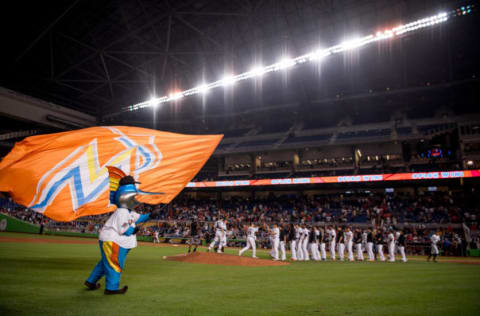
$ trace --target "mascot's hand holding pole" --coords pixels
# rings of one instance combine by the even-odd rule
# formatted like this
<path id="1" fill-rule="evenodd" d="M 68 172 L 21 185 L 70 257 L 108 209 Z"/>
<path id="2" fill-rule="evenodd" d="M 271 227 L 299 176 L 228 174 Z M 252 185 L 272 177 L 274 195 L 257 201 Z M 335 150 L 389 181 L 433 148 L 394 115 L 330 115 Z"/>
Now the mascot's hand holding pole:
<path id="1" fill-rule="evenodd" d="M 102 257 L 92 271 L 85 284 L 89 290 L 95 290 L 99 288 L 98 280 L 105 276 L 106 281 L 104 294 L 123 294 L 128 290 L 128 286 L 119 289 L 121 273 L 124 267 L 126 257 L 129 251 L 137 246 L 136 234 L 139 229 L 139 225 L 149 220 L 151 214 L 139 214 L 133 210 L 141 203 L 136 200 L 136 194 L 163 194 L 144 192 L 136 189 L 136 183 L 132 176 L 126 176 L 120 169 L 112 167 L 108 167 L 110 176 L 110 197 L 111 203 L 117 204 L 117 209 L 106 222 L 100 231 L 99 236 L 99 246 Z"/>

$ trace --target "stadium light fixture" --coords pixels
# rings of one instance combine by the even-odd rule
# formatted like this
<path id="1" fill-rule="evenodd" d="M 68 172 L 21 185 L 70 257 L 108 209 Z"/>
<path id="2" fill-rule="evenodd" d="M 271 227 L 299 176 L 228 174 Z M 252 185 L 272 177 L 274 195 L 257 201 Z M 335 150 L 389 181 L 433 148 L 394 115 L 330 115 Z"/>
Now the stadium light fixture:
<path id="1" fill-rule="evenodd" d="M 323 49 L 319 49 L 307 55 L 307 58 L 312 61 L 320 61 L 324 59 L 326 57 L 332 54 L 333 53 L 329 50 Z"/>
<path id="2" fill-rule="evenodd" d="M 223 86 L 229 86 L 239 81 L 263 75 L 268 72 L 287 69 L 299 64 L 308 62 L 321 60 L 330 55 L 353 50 L 369 44 L 395 38 L 395 37 L 446 22 L 450 17 L 467 15 L 472 12 L 474 5 L 468 5 L 448 12 L 444 12 L 392 28 L 381 31 L 362 37 L 357 37 L 325 49 L 315 51 L 311 53 L 294 58 L 283 58 L 280 62 L 264 67 L 256 67 L 247 72 L 236 75 L 229 75 L 218 81 L 207 84 L 202 84 L 201 86 L 166 96 L 128 106 L 124 109 L 128 111 L 134 111 L 146 107 L 154 106 L 187 96 L 204 93 L 208 90 Z"/>
<path id="3" fill-rule="evenodd" d="M 172 100 L 177 100 L 183 98 L 184 96 L 182 92 L 176 92 L 178 93 L 174 93 L 169 96 L 169 99 Z"/>
<path id="4" fill-rule="evenodd" d="M 220 81 L 221 85 L 226 86 L 233 85 L 236 80 L 236 78 L 232 75 L 228 75 L 226 76 Z"/>
<path id="5" fill-rule="evenodd" d="M 262 76 L 265 72 L 264 68 L 261 66 L 256 66 L 258 67 L 254 67 L 249 73 L 252 77 L 255 77 Z"/>
<path id="6" fill-rule="evenodd" d="M 149 100 L 149 104 L 153 107 L 157 107 L 160 103 L 160 102 L 159 98 L 152 98 Z"/>
<path id="7" fill-rule="evenodd" d="M 202 84 L 195 88 L 196 91 L 197 89 L 198 93 L 200 93 L 204 94 L 210 89 L 208 85 L 206 84 Z"/>
<path id="8" fill-rule="evenodd" d="M 289 68 L 295 66 L 296 62 L 294 59 L 288 58 L 284 58 L 281 60 L 275 66 L 276 70 L 281 70 Z"/>

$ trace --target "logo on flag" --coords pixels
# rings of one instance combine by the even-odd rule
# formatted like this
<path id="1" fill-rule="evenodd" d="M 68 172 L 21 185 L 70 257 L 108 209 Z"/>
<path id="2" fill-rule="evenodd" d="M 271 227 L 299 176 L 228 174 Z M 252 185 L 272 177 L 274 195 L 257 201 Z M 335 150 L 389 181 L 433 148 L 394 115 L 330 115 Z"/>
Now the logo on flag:
<path id="1" fill-rule="evenodd" d="M 116 167 L 141 182 L 141 190 L 166 193 L 160 196 L 139 196 L 140 201 L 154 204 L 170 202 L 198 172 L 220 142 L 222 135 L 200 136 L 176 134 L 132 127 L 95 127 L 77 131 L 29 137 L 15 147 L 0 164 L 0 191 L 8 191 L 16 202 L 57 220 L 72 220 L 78 217 L 114 211 L 115 207 L 109 203 L 109 175 L 107 166 Z"/>

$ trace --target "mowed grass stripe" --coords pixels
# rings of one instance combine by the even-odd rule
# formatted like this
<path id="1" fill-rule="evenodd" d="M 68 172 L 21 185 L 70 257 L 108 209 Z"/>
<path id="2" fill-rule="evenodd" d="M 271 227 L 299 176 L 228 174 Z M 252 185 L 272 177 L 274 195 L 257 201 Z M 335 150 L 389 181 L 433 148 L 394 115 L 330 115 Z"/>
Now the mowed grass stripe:
<path id="1" fill-rule="evenodd" d="M 238 267 L 196 264 L 166 261 L 161 257 L 186 252 L 184 247 L 138 247 L 128 255 L 121 284 L 129 284 L 129 292 L 124 296 L 105 297 L 101 291 L 91 292 L 85 291 L 82 284 L 99 258 L 98 246 L 85 244 L 58 244 L 0 243 L 0 315 L 119 315 L 123 314 L 182 315 L 453 315 L 480 315 L 480 266 L 445 263 L 436 264 L 413 260 L 405 264 L 372 263 L 304 262 L 278 267 Z M 259 255 L 266 258 L 269 252 L 260 250 Z M 235 248 L 226 251 L 235 254 Z"/>

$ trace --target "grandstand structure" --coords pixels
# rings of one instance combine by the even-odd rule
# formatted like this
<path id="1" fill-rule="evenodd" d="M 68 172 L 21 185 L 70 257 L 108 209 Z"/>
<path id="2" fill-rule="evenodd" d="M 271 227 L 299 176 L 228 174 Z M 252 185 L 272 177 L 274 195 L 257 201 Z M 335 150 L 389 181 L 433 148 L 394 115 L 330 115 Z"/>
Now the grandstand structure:
<path id="1" fill-rule="evenodd" d="M 7 40 L 11 43 L 10 56 L 2 61 L 0 100 L 0 155 L 5 155 L 16 142 L 30 135 L 101 125 L 130 125 L 182 133 L 201 134 L 221 133 L 226 136 L 194 181 L 305 177 L 480 169 L 479 46 L 472 43 L 476 28 L 477 4 L 466 1 L 400 1 L 393 3 L 377 0 L 362 2 L 349 0 L 323 1 L 178 1 L 174 3 L 141 0 L 123 2 L 119 6 L 110 1 L 97 5 L 76 1 L 47 9 L 40 5 L 25 13 L 33 26 Z M 382 41 L 329 55 L 319 62 L 307 62 L 264 74 L 252 80 L 244 80 L 169 102 L 138 109 L 131 106 L 147 99 L 169 95 L 230 75 L 243 73 L 253 66 L 267 65 L 366 35 L 382 36 Z M 409 32 L 386 36 L 388 30 L 430 16 L 442 16 L 441 23 L 425 23 L 417 30 L 418 23 L 409 28 Z"/>
<path id="2" fill-rule="evenodd" d="M 297 177 L 315 175 L 338 175 L 412 171 L 422 171 L 472 169 L 479 158 L 478 144 L 480 137 L 480 120 L 471 116 L 450 116 L 396 121 L 392 120 L 387 122 L 322 128 L 318 126 L 298 123 L 282 131 L 263 132 L 255 128 L 236 129 L 227 132 L 223 141 L 215 153 L 216 164 L 211 162 L 209 168 L 203 172 L 205 178 L 240 178 L 269 177 Z"/>

